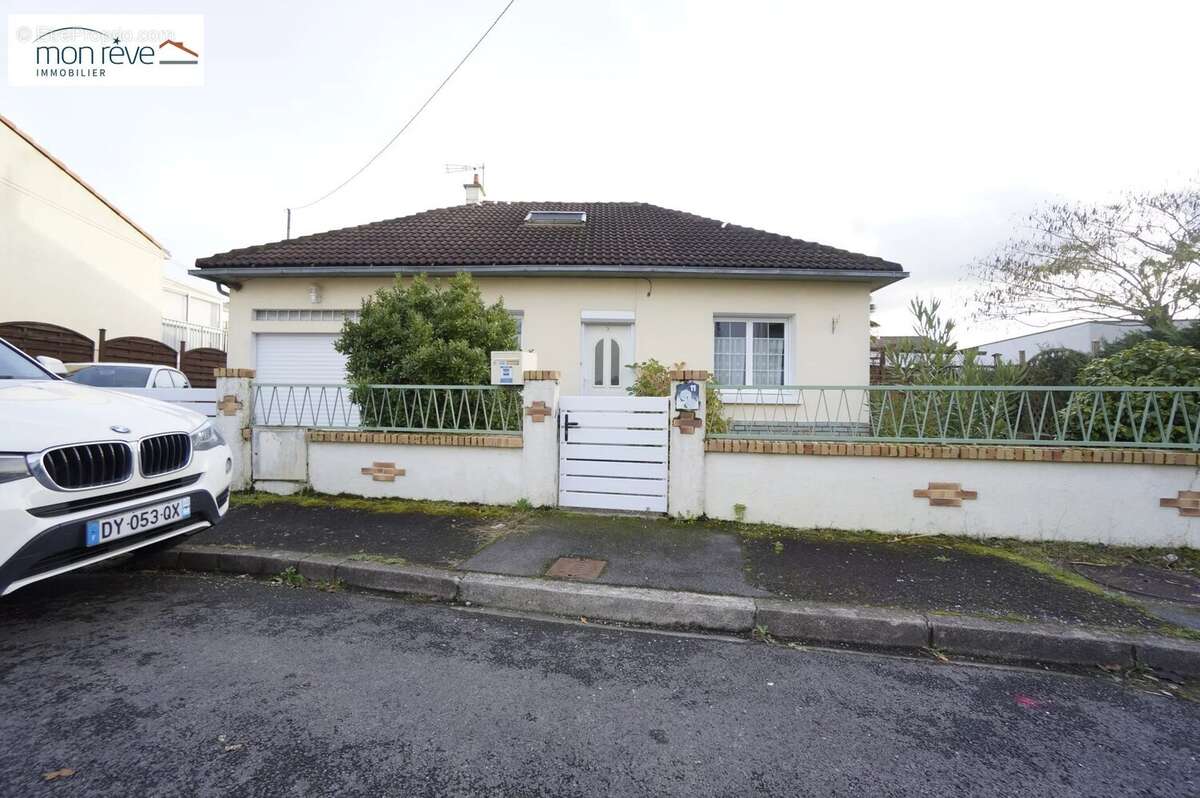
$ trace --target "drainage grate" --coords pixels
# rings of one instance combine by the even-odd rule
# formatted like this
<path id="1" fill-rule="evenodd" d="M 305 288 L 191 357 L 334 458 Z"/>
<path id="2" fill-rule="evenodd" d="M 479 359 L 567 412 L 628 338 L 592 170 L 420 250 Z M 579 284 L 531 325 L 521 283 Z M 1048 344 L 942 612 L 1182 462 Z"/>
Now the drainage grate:
<path id="1" fill-rule="evenodd" d="M 604 560 L 570 557 L 561 557 L 554 562 L 545 573 L 548 577 L 583 580 L 593 580 L 599 577 L 608 562 Z"/>

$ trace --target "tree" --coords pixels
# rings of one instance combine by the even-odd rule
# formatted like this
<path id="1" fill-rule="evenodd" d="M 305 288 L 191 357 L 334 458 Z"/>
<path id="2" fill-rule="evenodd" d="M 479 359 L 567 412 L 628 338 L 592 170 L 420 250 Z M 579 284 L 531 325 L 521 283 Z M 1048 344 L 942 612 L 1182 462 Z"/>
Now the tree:
<path id="1" fill-rule="evenodd" d="M 959 351 L 955 338 L 956 322 L 950 318 L 942 319 L 940 299 L 932 298 L 927 300 L 917 297 L 910 301 L 909 309 L 913 316 L 913 336 L 910 343 L 902 349 L 888 351 L 889 360 L 894 362 L 900 384 L 914 385 L 1015 385 L 1020 383 L 1023 373 L 1022 366 L 1004 363 L 992 365 L 980 363 L 977 349 Z"/>
<path id="2" fill-rule="evenodd" d="M 347 356 L 348 381 L 357 385 L 476 385 L 490 382 L 490 352 L 517 348 L 517 324 L 504 308 L 502 300 L 485 307 L 479 288 L 469 274 L 461 273 L 447 281 L 432 281 L 420 274 L 406 285 L 399 275 L 392 286 L 382 288 L 364 300 L 358 320 L 347 319 L 334 348 Z"/>
<path id="3" fill-rule="evenodd" d="M 1174 334 L 1174 321 L 1200 307 L 1200 186 L 1193 185 L 1184 190 L 1126 194 L 1120 201 L 1106 205 L 1052 203 L 1034 210 L 1027 219 L 1028 232 L 1007 242 L 994 255 L 975 264 L 974 272 L 984 283 L 976 295 L 981 317 L 1013 319 L 1034 315 L 1059 315 L 1078 319 L 1139 322 L 1164 335 Z"/>

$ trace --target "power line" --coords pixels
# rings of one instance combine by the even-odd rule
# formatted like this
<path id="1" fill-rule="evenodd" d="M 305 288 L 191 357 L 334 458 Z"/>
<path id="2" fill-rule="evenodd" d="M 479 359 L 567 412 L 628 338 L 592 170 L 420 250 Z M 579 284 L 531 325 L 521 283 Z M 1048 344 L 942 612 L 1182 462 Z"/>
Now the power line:
<path id="1" fill-rule="evenodd" d="M 510 0 L 499 14 L 457 64 L 409 119 L 404 124 L 388 142 L 361 167 L 344 181 L 328 192 L 312 202 L 293 208 L 289 208 L 289 231 L 290 229 L 290 211 L 308 208 L 319 203 L 328 198 L 344 187 L 360 175 L 391 147 L 395 142 L 414 122 L 431 103 L 494 29 L 516 0 Z"/>

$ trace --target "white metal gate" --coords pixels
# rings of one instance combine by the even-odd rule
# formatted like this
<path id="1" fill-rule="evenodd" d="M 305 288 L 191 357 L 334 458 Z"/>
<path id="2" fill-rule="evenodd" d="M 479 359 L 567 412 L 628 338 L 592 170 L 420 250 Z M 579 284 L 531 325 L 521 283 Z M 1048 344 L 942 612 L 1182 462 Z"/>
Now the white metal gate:
<path id="1" fill-rule="evenodd" d="M 669 398 L 663 397 L 625 397 L 576 396 L 561 398 L 559 406 L 559 506 L 658 512 L 667 512 Z"/>

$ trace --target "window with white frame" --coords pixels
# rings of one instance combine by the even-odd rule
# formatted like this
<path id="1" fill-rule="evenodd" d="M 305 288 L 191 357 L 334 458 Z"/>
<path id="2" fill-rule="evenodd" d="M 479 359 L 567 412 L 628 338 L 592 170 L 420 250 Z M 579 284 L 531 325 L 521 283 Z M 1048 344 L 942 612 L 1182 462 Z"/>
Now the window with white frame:
<path id="1" fill-rule="evenodd" d="M 340 321 L 347 318 L 357 320 L 360 315 L 360 310 L 336 309 L 254 309 L 254 321 Z"/>
<path id="2" fill-rule="evenodd" d="M 787 320 L 778 318 L 752 318 L 718 317 L 714 319 L 714 375 L 719 385 L 760 385 L 773 386 L 784 385 L 787 381 L 790 353 L 788 349 Z"/>
<path id="3" fill-rule="evenodd" d="M 524 312 L 520 310 L 509 310 L 508 312 L 510 316 L 516 323 L 517 335 L 517 349 L 524 349 L 523 332 L 523 322 Z"/>

